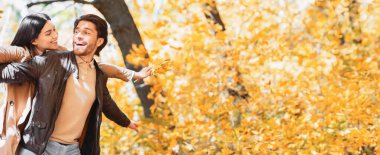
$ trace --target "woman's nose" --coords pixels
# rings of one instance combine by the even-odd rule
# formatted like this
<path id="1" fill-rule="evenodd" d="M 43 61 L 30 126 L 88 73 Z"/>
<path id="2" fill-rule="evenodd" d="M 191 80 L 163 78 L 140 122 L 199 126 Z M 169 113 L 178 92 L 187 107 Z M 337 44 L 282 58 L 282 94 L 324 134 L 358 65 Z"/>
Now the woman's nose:
<path id="1" fill-rule="evenodd" d="M 55 39 L 58 38 L 58 32 L 55 31 L 53 34 L 53 38 Z"/>

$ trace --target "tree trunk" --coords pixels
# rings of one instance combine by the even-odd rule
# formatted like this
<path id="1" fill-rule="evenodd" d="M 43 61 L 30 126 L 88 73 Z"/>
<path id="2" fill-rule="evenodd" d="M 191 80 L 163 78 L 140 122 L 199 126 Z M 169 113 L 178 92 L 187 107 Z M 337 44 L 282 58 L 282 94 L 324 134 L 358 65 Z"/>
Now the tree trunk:
<path id="1" fill-rule="evenodd" d="M 91 4 L 96 8 L 102 13 L 110 25 L 114 36 L 116 39 L 122 52 L 123 59 L 126 67 L 133 70 L 137 71 L 142 68 L 136 68 L 133 64 L 126 62 L 126 55 L 129 54 L 133 44 L 137 45 L 137 47 L 144 45 L 138 30 L 136 26 L 132 16 L 124 0 L 96 0 Z M 144 113 L 145 117 L 150 117 L 151 112 L 150 111 L 150 107 L 154 104 L 153 100 L 146 98 L 150 92 L 151 86 L 146 85 L 143 81 L 139 81 L 141 82 L 134 83 L 135 88 L 142 105 L 144 109 Z"/>
<path id="2" fill-rule="evenodd" d="M 221 29 L 215 29 L 215 27 L 213 27 L 212 31 L 213 29 L 215 36 L 218 32 L 222 31 L 226 31 L 225 26 L 221 18 L 218 10 L 216 4 L 215 0 L 212 1 L 204 4 L 203 7 L 204 14 L 211 26 L 217 25 L 221 25 Z M 245 87 L 242 83 L 238 82 L 237 81 L 236 85 L 227 88 L 227 92 L 232 96 L 235 97 L 235 101 L 243 99 L 248 102 L 249 95 Z M 233 114 L 232 125 L 235 127 L 240 126 L 241 121 L 242 117 L 242 113 L 238 110 L 233 110 Z M 236 71 L 237 72 L 237 76 L 240 80 L 241 78 L 240 73 L 238 70 L 237 64 L 236 66 L 229 68 Z M 227 54 L 226 57 L 228 56 Z"/>
<path id="3" fill-rule="evenodd" d="M 217 24 L 221 26 L 222 27 L 221 31 L 225 31 L 225 26 L 219 14 L 219 10 L 218 12 L 215 1 L 210 2 L 212 3 L 205 3 L 203 7 L 204 7 L 204 11 L 205 17 L 209 20 L 211 25 L 217 25 Z M 214 28 L 214 32 L 216 33 L 221 30 L 215 30 Z"/>
<path id="4" fill-rule="evenodd" d="M 352 0 L 349 6 L 349 15 L 350 25 L 354 35 L 354 37 L 352 41 L 355 44 L 359 44 L 363 41 L 362 40 L 361 34 L 362 32 L 359 19 L 360 18 L 359 7 L 359 2 L 358 4 L 357 0 Z"/>

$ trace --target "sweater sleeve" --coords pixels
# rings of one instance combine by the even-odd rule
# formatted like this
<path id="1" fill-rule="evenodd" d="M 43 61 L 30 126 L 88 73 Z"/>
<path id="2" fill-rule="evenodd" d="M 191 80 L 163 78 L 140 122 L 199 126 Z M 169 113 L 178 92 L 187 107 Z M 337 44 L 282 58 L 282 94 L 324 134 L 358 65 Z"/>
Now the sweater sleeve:
<path id="1" fill-rule="evenodd" d="M 6 47 L 0 47 L 0 63 L 4 63 L 19 62 L 23 62 L 30 59 L 31 58 L 30 54 L 28 50 L 21 47 L 15 46 L 10 46 Z"/>
<path id="2" fill-rule="evenodd" d="M 98 63 L 100 68 L 101 68 L 106 75 L 110 78 L 115 78 L 120 79 L 127 82 L 131 80 L 132 80 L 133 72 L 133 71 L 119 66 L 105 63 Z"/>

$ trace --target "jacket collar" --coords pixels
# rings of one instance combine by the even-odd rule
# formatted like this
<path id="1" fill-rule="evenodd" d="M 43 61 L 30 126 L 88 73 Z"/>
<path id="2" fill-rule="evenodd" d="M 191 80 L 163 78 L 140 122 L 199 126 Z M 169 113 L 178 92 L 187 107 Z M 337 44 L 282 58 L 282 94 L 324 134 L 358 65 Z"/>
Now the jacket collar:
<path id="1" fill-rule="evenodd" d="M 78 79 L 79 79 L 79 74 L 78 63 L 77 63 L 75 55 L 73 51 L 71 51 L 71 61 L 72 59 L 73 66 L 70 67 L 71 74 L 74 74 L 74 77 Z"/>
<path id="2" fill-rule="evenodd" d="M 78 79 L 79 79 L 79 74 L 78 63 L 76 59 L 76 57 L 73 51 L 71 51 L 72 63 L 74 64 L 70 69 L 71 73 L 75 75 L 73 76 Z M 100 76 L 98 75 L 101 74 L 101 70 L 96 60 L 94 58 L 94 64 L 96 71 L 96 76 Z"/>

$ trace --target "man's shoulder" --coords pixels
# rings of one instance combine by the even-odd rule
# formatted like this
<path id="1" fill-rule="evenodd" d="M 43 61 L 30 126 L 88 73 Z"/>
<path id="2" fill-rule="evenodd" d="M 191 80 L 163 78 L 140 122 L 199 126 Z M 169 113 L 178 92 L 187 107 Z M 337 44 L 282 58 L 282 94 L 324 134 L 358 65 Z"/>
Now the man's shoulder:
<path id="1" fill-rule="evenodd" d="M 57 62 L 59 62 L 63 60 L 67 60 L 71 59 L 71 55 L 72 51 L 47 51 L 49 52 L 44 52 L 44 53 L 38 56 L 33 57 L 32 60 L 32 61 L 36 62 L 40 64 L 53 64 Z"/>
<path id="2" fill-rule="evenodd" d="M 98 63 L 95 59 L 94 61 L 94 65 L 97 72 L 97 75 L 101 77 L 102 78 L 103 78 L 107 79 L 107 77 L 108 79 L 107 74 L 105 74 L 105 73 L 99 66 L 99 61 Z"/>
<path id="3" fill-rule="evenodd" d="M 39 57 L 44 58 L 53 59 L 53 60 L 65 58 L 70 58 L 72 56 L 73 52 L 71 51 L 50 51 L 46 52 L 39 56 Z"/>
<path id="4" fill-rule="evenodd" d="M 74 52 L 72 51 L 50 51 L 46 52 L 42 55 L 51 56 L 68 56 L 72 54 Z"/>

